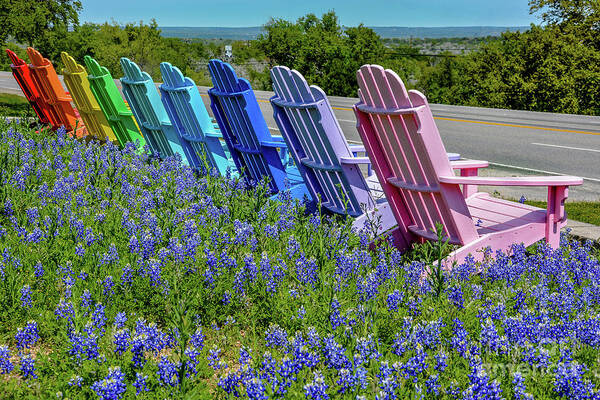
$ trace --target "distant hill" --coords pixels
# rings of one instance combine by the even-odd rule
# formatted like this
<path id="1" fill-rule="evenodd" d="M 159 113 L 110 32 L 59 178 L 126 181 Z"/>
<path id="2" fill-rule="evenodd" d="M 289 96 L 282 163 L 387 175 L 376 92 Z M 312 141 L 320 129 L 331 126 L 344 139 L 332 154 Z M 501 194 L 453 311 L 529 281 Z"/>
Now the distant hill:
<path id="1" fill-rule="evenodd" d="M 370 27 L 383 38 L 437 38 L 470 37 L 498 36 L 503 32 L 508 31 L 527 30 L 529 26 L 507 27 L 485 26 L 472 26 L 468 27 Z M 262 27 L 242 27 L 238 28 L 218 27 L 159 27 L 162 31 L 162 36 L 167 37 L 213 39 L 250 40 L 254 39 L 263 32 Z"/>

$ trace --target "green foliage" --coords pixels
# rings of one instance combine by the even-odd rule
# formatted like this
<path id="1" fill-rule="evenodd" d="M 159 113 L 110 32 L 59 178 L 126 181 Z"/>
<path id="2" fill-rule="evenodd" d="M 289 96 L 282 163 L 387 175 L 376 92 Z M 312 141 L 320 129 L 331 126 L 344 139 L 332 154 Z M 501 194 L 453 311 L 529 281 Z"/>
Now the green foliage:
<path id="1" fill-rule="evenodd" d="M 89 55 L 93 57 L 103 66 L 107 67 L 114 77 L 119 77 L 123 75 L 119 60 L 122 56 L 129 58 L 137 63 L 143 71 L 148 72 L 155 80 L 162 81 L 159 66 L 162 61 L 168 61 L 180 68 L 185 75 L 202 82 L 206 82 L 204 72 L 196 72 L 196 62 L 200 59 L 206 59 L 208 55 L 204 44 L 199 41 L 185 41 L 173 38 L 163 38 L 160 34 L 156 21 L 152 20 L 149 24 L 144 24 L 142 20 L 137 24 L 130 23 L 122 27 L 115 23 L 93 24 L 84 24 L 76 27 L 71 31 L 57 29 L 47 34 L 36 43 L 37 49 L 54 62 L 61 70 L 60 52 L 66 51 L 82 64 L 84 55 Z"/>
<path id="2" fill-rule="evenodd" d="M 523 110 L 572 113 L 579 114 L 600 114 L 600 98 L 597 88 L 600 83 L 600 52 L 580 41 L 574 33 L 564 33 L 554 26 L 542 27 L 532 25 L 529 31 L 522 33 L 505 33 L 500 40 L 485 45 L 478 51 L 463 58 L 445 59 L 437 65 L 426 72 L 419 85 L 431 102 Z"/>
<path id="3" fill-rule="evenodd" d="M 578 221 L 600 226 L 600 201 L 592 202 L 583 202 L 569 201 L 565 203 L 565 209 L 569 219 L 570 220 Z M 547 202 L 543 201 L 536 201 L 528 200 L 524 203 L 544 209 L 547 207 Z"/>
<path id="4" fill-rule="evenodd" d="M 9 94 L 0 94 L 0 117 L 8 116 L 27 117 L 35 117 L 33 110 L 25 98 L 21 96 Z"/>
<path id="5" fill-rule="evenodd" d="M 50 31 L 72 25 L 77 25 L 79 21 L 78 14 L 82 7 L 81 1 L 77 0 L 0 0 L 0 40 L 0 45 L 4 45 L 7 41 L 9 37 L 13 37 L 19 42 L 31 45 L 39 38 L 43 36 Z"/>
<path id="6" fill-rule="evenodd" d="M 305 76 L 310 83 L 318 85 L 331 95 L 350 96 L 356 96 L 357 87 L 355 73 L 360 66 L 367 63 L 375 62 L 383 57 L 384 49 L 379 37 L 374 31 L 362 25 L 350 28 L 342 28 L 335 13 L 331 11 L 324 14 L 320 19 L 312 13 L 298 19 L 295 23 L 280 19 L 273 19 L 265 25 L 266 34 L 260 36 L 257 43 L 268 59 L 271 65 L 284 65 L 299 71 Z"/>

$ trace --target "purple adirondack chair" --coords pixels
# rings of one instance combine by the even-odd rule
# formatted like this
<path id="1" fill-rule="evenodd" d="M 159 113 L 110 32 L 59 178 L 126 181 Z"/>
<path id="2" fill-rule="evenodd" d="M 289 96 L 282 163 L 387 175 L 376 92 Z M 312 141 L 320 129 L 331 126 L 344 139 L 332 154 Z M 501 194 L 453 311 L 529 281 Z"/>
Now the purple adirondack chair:
<path id="1" fill-rule="evenodd" d="M 274 118 L 313 199 L 321 198 L 322 206 L 331 212 L 354 217 L 353 226 L 358 230 L 363 228 L 365 224 L 377 234 L 387 231 L 395 226 L 396 222 L 378 184 L 367 180 L 359 168 L 360 164 L 371 165 L 368 157 L 356 157 L 355 153 L 364 151 L 364 146 L 349 146 L 325 94 L 321 88 L 309 85 L 301 74 L 284 66 L 277 66 L 270 70 L 275 94 L 270 100 L 274 110 Z"/>
<path id="2" fill-rule="evenodd" d="M 435 223 L 443 225 L 444 239 L 461 247 L 446 258 L 446 267 L 452 262 L 461 263 L 471 253 L 476 261 L 483 258 L 482 249 L 489 247 L 493 250 L 509 251 L 513 244 L 523 243 L 529 245 L 543 238 L 554 248 L 559 246 L 560 229 L 566 224 L 564 202 L 568 196 L 568 186 L 583 184 L 581 178 L 571 176 L 489 177 L 477 177 L 477 169 L 486 165 L 485 162 L 470 161 L 450 163 L 425 96 L 416 90 L 407 91 L 397 74 L 378 65 L 364 65 L 357 73 L 360 100 L 354 107 L 358 123 L 357 127 L 378 178 L 402 232 L 404 249 L 419 240 L 436 240 Z M 548 201 L 547 210 L 491 197 L 488 193 L 476 192 L 476 185 L 519 186 L 548 186 Z M 455 176 L 453 168 L 463 169 L 461 176 Z M 464 185 L 462 193 L 459 185 Z"/>

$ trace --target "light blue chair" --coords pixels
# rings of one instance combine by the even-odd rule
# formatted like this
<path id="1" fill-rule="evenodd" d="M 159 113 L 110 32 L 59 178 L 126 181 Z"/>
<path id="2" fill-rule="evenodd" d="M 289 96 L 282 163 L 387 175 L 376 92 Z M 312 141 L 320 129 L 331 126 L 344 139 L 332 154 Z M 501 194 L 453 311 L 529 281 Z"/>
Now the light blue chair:
<path id="1" fill-rule="evenodd" d="M 228 168 L 232 174 L 236 175 L 235 163 L 230 158 L 221 141 L 222 136 L 212 121 L 205 107 L 197 87 L 191 78 L 185 77 L 178 68 L 164 61 L 160 66 L 163 82 L 159 88 L 162 95 L 162 101 L 170 119 L 179 136 L 182 140 L 191 166 L 195 169 L 202 171 L 207 169 L 202 161 L 206 160 L 209 168 L 216 168 L 221 175 L 226 175 Z"/>

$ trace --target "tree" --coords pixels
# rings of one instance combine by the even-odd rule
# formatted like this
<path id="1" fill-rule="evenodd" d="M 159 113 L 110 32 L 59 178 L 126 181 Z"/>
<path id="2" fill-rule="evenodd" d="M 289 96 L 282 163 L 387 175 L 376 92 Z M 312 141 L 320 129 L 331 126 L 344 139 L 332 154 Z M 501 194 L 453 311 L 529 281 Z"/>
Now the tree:
<path id="1" fill-rule="evenodd" d="M 0 38 L 1 44 L 5 44 L 8 38 L 12 37 L 18 42 L 30 45 L 34 45 L 36 41 L 48 32 L 60 27 L 68 27 L 80 24 L 78 14 L 82 7 L 81 2 L 77 0 L 0 0 Z"/>
<path id="2" fill-rule="evenodd" d="M 552 26 L 558 27 L 562 32 L 569 33 L 573 33 L 579 38 L 584 40 L 589 44 L 593 45 L 596 49 L 600 50 L 600 0 L 529 0 L 530 13 L 535 14 L 539 14 L 544 22 Z"/>
<path id="3" fill-rule="evenodd" d="M 329 11 L 319 18 L 312 13 L 298 19 L 295 23 L 280 19 L 271 19 L 264 27 L 266 33 L 258 37 L 257 46 L 265 54 L 271 66 L 278 64 L 287 66 L 301 72 L 310 83 L 318 85 L 330 95 L 356 96 L 357 86 L 355 72 L 362 64 L 379 61 L 384 53 L 383 45 L 378 35 L 372 29 L 362 26 L 343 29 L 334 11 Z"/>

